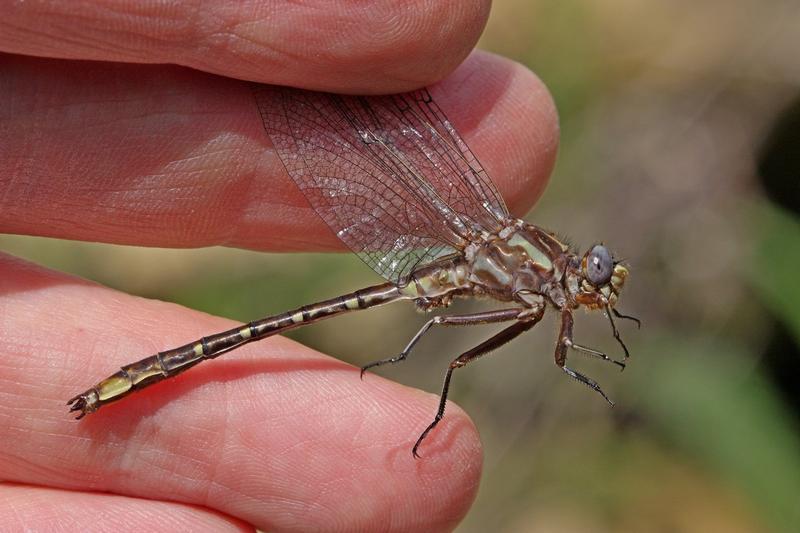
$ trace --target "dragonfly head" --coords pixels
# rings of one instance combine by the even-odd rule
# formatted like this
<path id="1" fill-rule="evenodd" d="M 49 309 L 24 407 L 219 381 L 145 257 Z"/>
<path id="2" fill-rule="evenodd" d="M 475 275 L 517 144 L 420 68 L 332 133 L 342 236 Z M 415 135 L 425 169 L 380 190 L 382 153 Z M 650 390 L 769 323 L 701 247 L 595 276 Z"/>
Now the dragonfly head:
<path id="1" fill-rule="evenodd" d="M 616 304 L 619 294 L 628 274 L 628 270 L 620 261 L 615 261 L 609 250 L 603 244 L 596 244 L 586 252 L 581 261 L 581 272 L 582 276 L 581 287 L 582 292 L 586 294 L 599 294 L 603 296 L 608 305 L 612 307 Z"/>

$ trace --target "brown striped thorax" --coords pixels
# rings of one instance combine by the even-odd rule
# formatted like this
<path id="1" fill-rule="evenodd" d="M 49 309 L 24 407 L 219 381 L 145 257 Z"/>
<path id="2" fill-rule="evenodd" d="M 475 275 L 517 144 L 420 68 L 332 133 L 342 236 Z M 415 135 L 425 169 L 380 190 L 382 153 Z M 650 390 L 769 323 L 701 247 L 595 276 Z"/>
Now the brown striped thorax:
<path id="1" fill-rule="evenodd" d="M 613 257 L 606 247 L 601 244 L 593 245 L 581 258 L 554 235 L 532 224 L 519 220 L 495 235 L 484 235 L 467 245 L 463 257 L 446 259 L 415 271 L 401 293 L 416 299 L 419 306 L 425 309 L 447 306 L 455 295 L 485 295 L 505 302 L 518 302 L 529 307 L 537 307 L 548 304 L 558 309 L 574 309 L 583 305 L 591 309 L 606 309 L 615 305 L 628 273 L 627 268 Z"/>

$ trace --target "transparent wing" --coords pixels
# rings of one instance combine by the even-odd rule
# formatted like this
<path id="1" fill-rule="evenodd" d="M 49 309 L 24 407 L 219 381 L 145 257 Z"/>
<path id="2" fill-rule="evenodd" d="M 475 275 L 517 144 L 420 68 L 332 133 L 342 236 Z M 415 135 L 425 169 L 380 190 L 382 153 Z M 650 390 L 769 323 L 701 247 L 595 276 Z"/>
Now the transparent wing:
<path id="1" fill-rule="evenodd" d="M 476 159 L 425 90 L 398 95 L 370 97 L 343 96 L 281 87 L 256 85 L 253 90 L 264 125 L 285 167 L 315 210 L 345 244 L 379 274 L 393 282 L 402 282 L 416 267 L 458 252 L 475 233 L 500 231 L 508 214 L 501 197 Z"/>

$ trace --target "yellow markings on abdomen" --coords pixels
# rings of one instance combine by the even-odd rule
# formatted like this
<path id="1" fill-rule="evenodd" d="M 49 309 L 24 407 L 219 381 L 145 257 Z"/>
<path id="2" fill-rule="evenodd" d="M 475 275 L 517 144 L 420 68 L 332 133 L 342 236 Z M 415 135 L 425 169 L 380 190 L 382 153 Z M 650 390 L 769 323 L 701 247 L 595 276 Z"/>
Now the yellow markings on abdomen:
<path id="1" fill-rule="evenodd" d="M 129 377 L 128 377 L 122 373 L 117 373 L 99 383 L 96 387 L 99 401 L 105 401 L 121 395 L 127 392 L 132 388 L 133 384 Z"/>
<path id="2" fill-rule="evenodd" d="M 461 288 L 468 284 L 468 270 L 466 265 L 461 263 L 435 268 L 426 268 L 423 272 L 413 276 L 407 285 L 397 288 L 401 295 L 416 299 L 422 297 L 438 297 L 457 289 Z"/>

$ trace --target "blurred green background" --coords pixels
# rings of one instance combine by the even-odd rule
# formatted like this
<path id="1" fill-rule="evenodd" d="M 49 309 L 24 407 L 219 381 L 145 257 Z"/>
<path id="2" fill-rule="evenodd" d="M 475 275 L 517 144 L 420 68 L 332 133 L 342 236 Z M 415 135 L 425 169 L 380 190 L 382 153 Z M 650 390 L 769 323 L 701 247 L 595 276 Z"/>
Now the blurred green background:
<path id="1" fill-rule="evenodd" d="M 563 140 L 554 179 L 528 219 L 570 237 L 579 248 L 601 239 L 629 261 L 632 271 L 619 308 L 644 320 L 641 332 L 623 322 L 620 328 L 634 356 L 626 371 L 572 354 L 573 365 L 598 380 L 618 405 L 612 410 L 595 394 L 566 378 L 551 362 L 556 326 L 551 319 L 497 354 L 456 373 L 450 396 L 474 417 L 486 447 L 484 476 L 478 499 L 459 531 L 582 532 L 699 532 L 800 531 L 800 442 L 798 435 L 800 360 L 800 222 L 800 5 L 795 1 L 547 1 L 497 0 L 480 47 L 514 58 L 532 68 L 550 87 L 560 111 Z M 376 276 L 352 255 L 270 255 L 230 249 L 182 250 L 143 249 L 6 236 L 0 242 L 6 251 L 140 295 L 174 301 L 198 309 L 245 321 L 375 283 Z M 397 352 L 425 319 L 400 304 L 327 322 L 292 333 L 293 338 L 357 365 Z M 393 379 L 437 393 L 448 360 L 493 332 L 489 327 L 456 332 L 440 331 L 427 337 L 407 363 L 380 371 Z M 602 316 L 578 316 L 575 335 L 578 342 L 614 353 L 619 351 Z M 454 311 L 473 310 L 475 303 L 459 302 Z"/>

